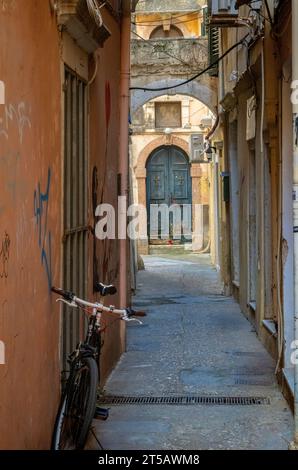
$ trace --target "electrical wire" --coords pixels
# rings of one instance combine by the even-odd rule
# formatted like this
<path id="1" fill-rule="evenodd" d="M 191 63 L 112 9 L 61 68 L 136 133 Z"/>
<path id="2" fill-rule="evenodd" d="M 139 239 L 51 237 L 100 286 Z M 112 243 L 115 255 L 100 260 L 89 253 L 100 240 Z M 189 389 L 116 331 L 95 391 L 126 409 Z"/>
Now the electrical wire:
<path id="1" fill-rule="evenodd" d="M 197 16 L 197 18 L 189 19 L 191 20 L 179 21 L 171 21 L 171 26 L 176 26 L 180 24 L 183 24 L 190 23 L 197 20 L 203 19 L 203 16 Z M 163 20 L 160 20 L 159 24 L 157 21 L 155 24 L 151 24 L 140 22 L 132 21 L 131 24 L 133 24 L 135 26 L 157 26 L 162 26 L 162 24 Z"/>
<path id="2" fill-rule="evenodd" d="M 98 58 L 95 52 L 94 52 L 93 56 L 95 64 L 95 69 L 93 75 L 87 84 L 87 86 L 90 86 L 94 81 L 97 75 L 98 69 Z"/>
<path id="3" fill-rule="evenodd" d="M 162 26 L 162 19 L 159 23 L 153 24 L 138 23 L 132 21 L 131 24 L 133 24 L 135 26 L 139 26 L 152 27 L 157 26 L 155 27 Z M 171 25 L 175 26 L 185 24 L 196 20 L 192 19 L 192 20 L 182 21 L 172 22 Z M 199 17 L 195 19 L 201 19 L 201 17 Z"/>
<path id="4" fill-rule="evenodd" d="M 103 22 L 100 10 L 100 8 L 105 5 L 103 3 L 100 7 L 99 5 L 97 1 L 98 0 L 86 0 L 87 5 L 90 16 L 93 18 L 96 24 L 99 28 L 101 28 L 103 24 Z"/>
<path id="5" fill-rule="evenodd" d="M 166 87 L 155 88 L 139 87 L 130 87 L 130 90 L 154 91 L 163 91 L 177 88 L 177 87 L 185 85 L 193 81 L 210 70 L 211 69 L 221 61 L 233 50 L 240 45 L 242 45 L 246 44 L 246 39 L 248 38 L 249 34 L 249 33 L 243 37 L 240 41 L 236 43 L 227 50 L 224 54 L 214 61 L 206 68 L 198 73 L 194 76 L 175 85 L 170 86 Z"/>
<path id="6" fill-rule="evenodd" d="M 272 30 L 273 36 L 277 38 L 281 38 L 284 35 L 288 28 L 290 22 L 292 18 L 292 12 L 291 12 L 288 17 L 284 26 L 283 30 L 280 32 L 276 32 L 276 25 Z"/>

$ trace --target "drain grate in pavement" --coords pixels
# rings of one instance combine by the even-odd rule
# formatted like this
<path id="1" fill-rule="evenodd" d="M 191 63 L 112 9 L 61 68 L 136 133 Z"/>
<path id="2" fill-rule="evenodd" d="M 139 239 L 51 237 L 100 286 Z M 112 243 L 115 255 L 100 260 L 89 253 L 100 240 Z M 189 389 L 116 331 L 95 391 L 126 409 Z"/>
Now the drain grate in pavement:
<path id="1" fill-rule="evenodd" d="M 104 396 L 100 398 L 100 404 L 121 405 L 247 405 L 270 405 L 270 398 L 266 397 L 240 396 L 235 396 L 233 397 L 227 396 L 164 396 L 160 397 L 150 396 Z"/>
<path id="2" fill-rule="evenodd" d="M 235 383 L 235 385 L 239 385 L 258 386 L 270 386 L 274 383 L 273 380 L 268 380 L 264 379 L 260 380 L 256 379 L 248 379 L 236 378 Z"/>

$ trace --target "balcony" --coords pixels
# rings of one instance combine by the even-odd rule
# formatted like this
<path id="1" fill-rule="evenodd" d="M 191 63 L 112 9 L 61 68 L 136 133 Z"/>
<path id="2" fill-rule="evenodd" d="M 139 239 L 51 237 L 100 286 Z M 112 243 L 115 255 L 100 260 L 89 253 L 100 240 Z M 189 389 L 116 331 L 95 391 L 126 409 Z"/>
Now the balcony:
<path id="1" fill-rule="evenodd" d="M 132 76 L 148 72 L 156 74 L 164 74 L 167 72 L 171 75 L 177 76 L 199 71 L 205 68 L 208 62 L 208 40 L 204 36 L 197 39 L 191 38 L 163 39 L 142 41 L 137 39 L 132 40 L 131 50 L 132 72 Z"/>
<path id="2" fill-rule="evenodd" d="M 90 54 L 95 51 L 98 47 L 102 47 L 104 43 L 109 37 L 111 34 L 108 29 L 104 24 L 100 27 L 95 23 L 94 18 L 90 15 L 86 4 L 86 0 L 59 0 L 57 7 L 57 20 L 59 28 L 63 31 L 66 31 L 77 43 L 83 50 Z"/>

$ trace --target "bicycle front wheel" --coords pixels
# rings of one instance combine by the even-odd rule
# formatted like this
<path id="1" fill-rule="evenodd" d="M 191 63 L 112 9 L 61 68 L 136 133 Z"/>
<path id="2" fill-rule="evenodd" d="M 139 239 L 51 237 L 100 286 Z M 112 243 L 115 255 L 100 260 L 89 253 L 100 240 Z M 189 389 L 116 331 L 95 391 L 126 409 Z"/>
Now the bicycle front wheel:
<path id="1" fill-rule="evenodd" d="M 90 427 L 95 413 L 96 406 L 98 379 L 98 368 L 95 359 L 90 357 L 79 360 L 69 378 L 67 383 L 66 390 L 61 400 L 55 423 L 52 441 L 52 450 L 66 450 L 83 449 L 85 445 Z"/>

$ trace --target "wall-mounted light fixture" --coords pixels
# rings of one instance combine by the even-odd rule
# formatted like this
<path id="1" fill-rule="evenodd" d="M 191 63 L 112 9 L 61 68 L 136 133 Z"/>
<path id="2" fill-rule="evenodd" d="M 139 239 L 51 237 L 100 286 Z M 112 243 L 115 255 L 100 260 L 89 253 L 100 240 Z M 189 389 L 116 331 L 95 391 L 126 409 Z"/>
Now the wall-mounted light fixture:
<path id="1" fill-rule="evenodd" d="M 213 158 L 213 154 L 216 154 L 216 147 L 211 146 L 211 143 L 208 141 L 205 142 L 205 147 L 204 152 L 206 155 L 208 161 L 211 162 Z"/>

